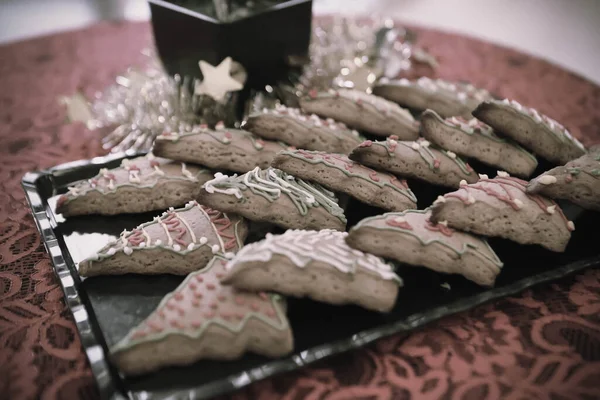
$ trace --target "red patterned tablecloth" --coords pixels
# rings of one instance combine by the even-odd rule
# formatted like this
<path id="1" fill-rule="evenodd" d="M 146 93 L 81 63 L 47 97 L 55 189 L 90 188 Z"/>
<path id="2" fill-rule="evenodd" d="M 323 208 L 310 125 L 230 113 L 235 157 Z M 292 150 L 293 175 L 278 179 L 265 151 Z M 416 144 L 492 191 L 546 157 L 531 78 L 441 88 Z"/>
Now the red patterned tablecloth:
<path id="1" fill-rule="evenodd" d="M 65 124 L 65 112 L 56 97 L 82 89 L 89 95 L 111 83 L 116 75 L 128 67 L 144 62 L 140 50 L 152 42 L 148 24 L 101 24 L 88 29 L 2 46 L 0 55 L 0 398 L 21 399 L 57 399 L 98 398 L 97 391 L 73 322 L 28 208 L 19 182 L 25 172 L 102 154 L 97 133 L 87 131 L 81 124 Z M 325 361 L 302 370 L 257 383 L 232 396 L 237 399 L 497 399 L 600 399 L 600 269 L 592 269 L 570 278 L 534 288 L 517 297 L 512 297 L 442 320 L 404 338 L 398 336 L 379 341 L 376 345 Z M 469 80 L 500 96 L 513 98 L 561 121 L 586 144 L 600 142 L 600 87 L 538 59 L 473 39 L 421 29 L 419 41 L 442 61 L 438 77 Z"/>

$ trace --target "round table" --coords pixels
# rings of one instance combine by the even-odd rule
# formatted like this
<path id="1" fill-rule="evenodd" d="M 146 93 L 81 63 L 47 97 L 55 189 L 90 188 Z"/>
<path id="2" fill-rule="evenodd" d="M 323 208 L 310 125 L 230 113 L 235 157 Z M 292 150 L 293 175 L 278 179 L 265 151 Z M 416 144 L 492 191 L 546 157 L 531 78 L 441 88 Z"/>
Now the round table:
<path id="1" fill-rule="evenodd" d="M 86 130 L 82 123 L 67 124 L 65 111 L 57 99 L 61 95 L 70 95 L 81 89 L 88 96 L 112 83 L 116 75 L 133 65 L 140 65 L 145 58 L 140 51 L 153 43 L 148 23 L 105 23 L 82 30 L 0 46 L 0 335 L 0 397 L 15 399 L 57 399 L 98 398 L 98 393 L 70 313 L 63 300 L 63 295 L 28 209 L 19 181 L 25 172 L 103 154 L 98 133 Z M 329 359 L 301 370 L 256 383 L 232 396 L 237 399 L 533 399 L 600 399 L 600 269 L 590 269 L 574 276 L 528 290 L 516 297 L 510 297 L 440 321 L 407 336 L 392 336 L 364 349 Z M 431 30 L 418 29 L 419 43 L 440 59 L 441 66 L 435 76 L 453 80 L 468 80 L 501 97 L 508 97 L 533 107 L 559 121 L 586 145 L 600 142 L 600 89 L 590 82 L 539 59 L 481 41 Z"/>

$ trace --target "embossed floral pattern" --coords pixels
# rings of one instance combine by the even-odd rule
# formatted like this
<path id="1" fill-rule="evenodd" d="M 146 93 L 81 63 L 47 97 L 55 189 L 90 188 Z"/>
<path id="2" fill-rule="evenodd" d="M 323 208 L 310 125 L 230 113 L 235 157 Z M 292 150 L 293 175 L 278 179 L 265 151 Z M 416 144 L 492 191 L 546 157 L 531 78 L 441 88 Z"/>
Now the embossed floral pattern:
<path id="1" fill-rule="evenodd" d="M 20 399 L 66 399 L 99 397 L 73 322 L 29 212 L 19 183 L 23 173 L 68 161 L 102 154 L 98 133 L 87 131 L 82 124 L 64 124 L 66 116 L 56 97 L 71 94 L 81 87 L 88 96 L 110 83 L 119 72 L 144 60 L 139 50 L 151 42 L 148 24 L 103 24 L 84 30 L 0 47 L 0 183 L 0 361 L 0 389 L 1 397 Z M 327 360 L 316 365 L 255 384 L 231 396 L 235 399 L 508 399 L 600 399 L 600 269 L 591 269 L 581 274 L 439 321 L 406 337 L 393 336 L 370 347 Z M 600 141 L 600 89 L 580 78 L 540 60 L 473 39 L 419 29 L 420 43 L 441 59 L 437 77 L 452 80 L 468 79 L 498 96 L 512 98 L 537 108 L 563 124 L 587 145 Z"/>

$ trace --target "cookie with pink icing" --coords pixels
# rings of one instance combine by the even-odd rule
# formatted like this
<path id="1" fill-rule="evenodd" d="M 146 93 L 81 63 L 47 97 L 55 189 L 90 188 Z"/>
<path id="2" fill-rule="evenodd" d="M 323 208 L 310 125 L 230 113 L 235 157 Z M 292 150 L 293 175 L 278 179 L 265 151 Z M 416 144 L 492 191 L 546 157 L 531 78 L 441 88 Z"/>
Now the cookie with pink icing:
<path id="1" fill-rule="evenodd" d="M 527 187 L 527 192 L 540 194 L 555 199 L 565 199 L 586 209 L 600 211 L 600 146 L 591 149 L 586 155 L 585 155 L 569 162 L 563 166 L 554 168 L 531 180 Z"/>
<path id="2" fill-rule="evenodd" d="M 351 160 L 347 156 L 340 154 L 302 150 L 291 150 L 278 153 L 273 162 L 272 166 L 304 180 L 317 183 L 335 192 L 347 194 L 361 201 L 387 210 L 400 211 L 411 208 L 416 208 L 417 199 L 404 180 L 397 179 L 394 175 L 384 172 L 375 171 Z"/>
<path id="3" fill-rule="evenodd" d="M 478 88 L 469 83 L 453 82 L 440 79 L 433 79 L 426 77 L 422 77 L 416 80 L 409 80 L 404 78 L 396 80 L 382 79 L 373 87 L 373 93 L 408 108 L 420 111 L 430 109 L 445 117 L 458 116 L 470 117 L 473 110 L 482 102 L 493 98 L 487 90 Z"/>
<path id="4" fill-rule="evenodd" d="M 166 132 L 156 138 L 154 145 L 153 152 L 157 155 L 174 160 L 196 163 L 210 168 L 243 173 L 251 170 L 257 166 L 264 168 L 268 166 L 278 151 L 288 149 L 287 144 L 262 139 L 249 132 L 242 130 L 225 128 L 222 124 L 217 124 L 216 130 L 212 130 L 203 125 L 197 126 L 188 131 L 178 132 Z"/>
<path id="5" fill-rule="evenodd" d="M 244 219 L 235 215 L 230 216 L 219 211 L 200 205 L 193 200 L 181 209 L 171 209 L 149 222 L 140 225 L 131 231 L 124 231 L 118 239 L 106 245 L 91 257 L 79 263 L 79 275 L 87 277 L 101 275 L 118 275 L 130 273 L 141 274 L 165 274 L 184 275 L 202 268 L 218 253 L 229 259 L 241 248 L 248 233 L 247 223 Z"/>
<path id="6" fill-rule="evenodd" d="M 414 119 L 408 110 L 402 108 L 396 104 L 380 97 L 356 90 L 341 89 L 336 91 L 323 92 L 311 91 L 309 95 L 300 99 L 300 107 L 305 113 L 314 114 L 339 121 L 352 128 L 365 131 L 378 136 L 386 136 L 395 135 L 404 140 L 415 140 L 419 134 L 419 124 Z"/>
<path id="7" fill-rule="evenodd" d="M 284 356 L 293 351 L 293 336 L 286 315 L 286 305 L 284 299 L 277 295 L 244 291 L 220 284 L 220 279 L 225 273 L 226 258 L 215 256 L 206 267 L 189 275 L 176 290 L 165 296 L 155 311 L 133 329 L 111 349 L 111 358 L 123 374 L 132 376 L 151 372 L 167 366 L 186 366 L 203 359 L 222 360 L 234 360 L 249 352 L 272 358 Z"/>
<path id="8" fill-rule="evenodd" d="M 570 134 L 568 130 L 559 123 L 534 109 L 524 106 L 513 100 L 505 99 L 501 101 L 494 100 L 482 102 L 472 113 L 478 119 L 489 125 L 499 133 L 514 140 L 538 156 L 557 164 L 562 165 L 585 154 L 586 150 L 582 144 Z"/>
<path id="9" fill-rule="evenodd" d="M 140 213 L 180 206 L 196 197 L 202 184 L 211 179 L 213 175 L 211 171 L 196 166 L 154 157 L 151 153 L 145 156 L 133 159 L 124 159 L 119 167 L 111 169 L 101 169 L 98 175 L 90 179 L 78 182 L 68 188 L 68 192 L 58 198 L 55 211 L 66 217 L 91 214 L 110 215 L 129 213 Z"/>
<path id="10" fill-rule="evenodd" d="M 504 238 L 523 244 L 537 244 L 557 253 L 564 251 L 575 228 L 573 222 L 568 220 L 559 206 L 552 200 L 539 195 L 527 193 L 526 189 L 528 182 L 509 176 L 507 172 L 499 171 L 497 177 L 493 179 L 484 176 L 475 184 L 462 183 L 459 190 L 441 196 L 433 203 L 431 220 L 438 223 L 443 221 L 453 228 L 486 236 Z"/>
<path id="11" fill-rule="evenodd" d="M 366 141 L 353 150 L 349 158 L 361 164 L 402 177 L 419 179 L 432 184 L 455 188 L 459 187 L 459 183 L 463 180 L 472 183 L 478 181 L 478 175 L 469 165 L 454 153 L 440 148 L 423 139 L 415 141 L 402 141 L 392 135 L 384 141 Z"/>
<path id="12" fill-rule="evenodd" d="M 498 136 L 491 127 L 474 118 L 468 120 L 461 117 L 452 117 L 444 119 L 434 111 L 426 110 L 421 116 L 421 134 L 428 140 L 437 145 L 458 155 L 478 160 L 486 164 L 524 178 L 529 177 L 537 167 L 538 162 L 535 156 L 513 141 Z"/>
<path id="13" fill-rule="evenodd" d="M 255 113 L 249 116 L 243 128 L 265 139 L 281 141 L 301 149 L 347 154 L 365 139 L 355 130 L 351 130 L 345 125 L 330 118 L 324 119 L 319 117 L 315 114 L 305 114 L 296 108 L 289 108 L 281 105 L 274 109 L 265 109 L 261 112 Z"/>
<path id="14" fill-rule="evenodd" d="M 306 230 L 289 230 L 281 235 L 267 235 L 266 239 L 246 246 L 226 265 L 227 272 L 222 281 L 239 289 L 254 291 L 272 291 L 295 297 L 308 297 L 318 301 L 337 305 L 348 304 L 355 304 L 370 310 L 388 312 L 394 307 L 399 288 L 403 281 L 397 276 L 392 267 L 381 259 L 370 254 L 350 248 L 344 241 L 347 233 L 331 230 L 312 231 Z"/>
<path id="15" fill-rule="evenodd" d="M 430 221 L 431 213 L 430 209 L 424 210 L 411 210 L 389 213 L 364 219 L 351 229 L 347 237 L 346 241 L 351 247 L 413 266 L 422 266 L 435 271 L 448 274 L 459 274 L 476 283 L 483 286 L 493 286 L 496 278 L 500 272 L 503 264 L 485 239 L 449 228 L 444 220 L 437 224 Z"/>

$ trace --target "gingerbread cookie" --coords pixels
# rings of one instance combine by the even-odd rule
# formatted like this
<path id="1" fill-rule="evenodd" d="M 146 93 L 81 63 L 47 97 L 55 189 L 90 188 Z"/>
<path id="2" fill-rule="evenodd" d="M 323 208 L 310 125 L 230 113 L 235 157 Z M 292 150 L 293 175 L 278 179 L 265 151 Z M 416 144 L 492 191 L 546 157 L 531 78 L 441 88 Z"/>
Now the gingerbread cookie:
<path id="1" fill-rule="evenodd" d="M 265 240 L 245 246 L 237 256 L 228 263 L 226 275 L 222 281 L 239 289 L 254 291 L 272 291 L 295 297 L 309 297 L 315 300 L 337 305 L 348 304 L 356 304 L 370 310 L 386 312 L 393 308 L 402 281 L 394 272 L 391 266 L 378 257 L 350 248 L 345 242 L 346 232 L 327 230 L 315 231 L 289 230 L 281 235 L 268 235 Z"/>
<path id="2" fill-rule="evenodd" d="M 112 169 L 101 169 L 99 174 L 91 179 L 79 182 L 68 188 L 68 192 L 57 199 L 56 211 L 66 217 L 91 214 L 110 215 L 129 213 L 141 213 L 173 207 L 182 205 L 196 197 L 202 184 L 211 179 L 213 175 L 211 171 L 194 166 L 155 157 L 151 154 L 148 155 L 130 160 L 124 159 L 120 167 Z"/>
<path id="3" fill-rule="evenodd" d="M 346 241 L 351 247 L 380 256 L 415 266 L 422 266 L 441 273 L 458 274 L 482 286 L 493 286 L 496 277 L 500 272 L 503 264 L 485 239 L 449 228 L 445 222 L 435 224 L 430 221 L 431 211 L 427 209 L 389 213 L 364 219 L 351 229 Z"/>
<path id="4" fill-rule="evenodd" d="M 566 199 L 586 209 L 600 211 L 600 146 L 590 149 L 589 153 L 577 159 L 571 161 L 563 166 L 554 168 L 531 180 L 527 187 L 527 193 L 537 193 L 555 199 Z"/>
<path id="5" fill-rule="evenodd" d="M 339 207 L 337 199 L 333 193 L 317 184 L 312 184 L 296 178 L 277 169 L 271 168 L 262 170 L 257 168 L 241 176 L 229 176 L 217 173 L 214 179 L 205 184 L 199 196 L 199 202 L 222 211 L 236 213 L 254 221 L 268 222 L 285 228 L 308 229 L 330 229 L 344 230 L 347 222 L 343 210 Z"/>
<path id="6" fill-rule="evenodd" d="M 223 254 L 229 259 L 241 247 L 248 233 L 247 223 L 241 218 L 234 215 L 230 216 L 204 206 L 192 201 L 183 208 L 175 210 L 171 209 L 152 221 L 142 224 L 130 232 L 124 231 L 116 241 L 108 244 L 91 257 L 79 263 L 79 272 L 81 276 L 118 275 L 129 273 L 144 274 L 159 274 L 166 273 L 178 275 L 184 275 L 202 268 L 217 254 Z"/>
<path id="7" fill-rule="evenodd" d="M 506 171 L 517 176 L 526 178 L 532 174 L 538 165 L 538 161 L 533 155 L 513 141 L 502 138 L 496 135 L 493 129 L 475 118 L 466 120 L 461 117 L 452 117 L 444 119 L 434 111 L 426 110 L 421 117 L 421 133 L 426 139 L 443 148 L 459 155 L 476 159 L 486 164 Z"/>
<path id="8" fill-rule="evenodd" d="M 505 172 L 499 171 L 497 178 L 491 179 L 484 176 L 477 183 L 468 185 L 464 181 L 459 190 L 439 197 L 433 204 L 431 221 L 436 222 L 447 221 L 448 226 L 461 230 L 487 236 L 500 237 L 524 244 L 537 244 L 556 252 L 564 252 L 575 226 L 566 217 L 559 206 L 552 200 L 536 195 L 526 193 L 527 182 L 510 176 Z"/>
<path id="9" fill-rule="evenodd" d="M 261 112 L 250 115 L 243 128 L 263 138 L 273 140 L 279 140 L 301 149 L 347 154 L 365 139 L 355 130 L 351 130 L 341 123 L 337 122 L 330 118 L 322 119 L 315 114 L 309 115 L 303 114 L 298 108 L 289 108 L 281 105 L 274 109 L 265 109 Z"/>
<path id="10" fill-rule="evenodd" d="M 420 111 L 427 109 L 433 110 L 445 117 L 458 116 L 470 117 L 473 110 L 482 102 L 493 98 L 487 90 L 475 88 L 471 83 L 452 82 L 424 77 L 412 81 L 404 78 L 397 80 L 382 79 L 373 87 L 373 93 L 408 108 Z"/>
<path id="11" fill-rule="evenodd" d="M 472 112 L 475 117 L 494 128 L 498 132 L 518 142 L 531 151 L 547 160 L 561 165 L 581 156 L 586 152 L 584 146 L 576 139 L 561 124 L 531 108 L 526 107 L 513 100 L 505 99 L 501 101 L 496 100 L 483 102 Z"/>
<path id="12" fill-rule="evenodd" d="M 412 116 L 409 111 L 402 108 L 396 104 L 379 97 L 356 90 L 341 89 L 337 91 L 323 92 L 310 91 L 309 96 L 300 99 L 300 105 L 302 110 L 307 113 L 312 113 L 340 121 L 353 128 L 366 131 L 379 136 L 397 135 L 403 140 L 415 140 L 419 134 L 419 124 Z"/>
<path id="13" fill-rule="evenodd" d="M 416 198 L 405 181 L 400 181 L 393 175 L 383 172 L 377 172 L 350 160 L 346 155 L 302 150 L 281 151 L 273 161 L 272 166 L 292 175 L 307 181 L 315 182 L 335 192 L 347 194 L 361 201 L 387 210 L 400 211 L 411 208 L 416 208 Z"/>
<path id="14" fill-rule="evenodd" d="M 284 143 L 268 141 L 259 138 L 249 132 L 242 130 L 224 128 L 222 124 L 218 124 L 215 130 L 210 130 L 204 125 L 198 126 L 189 131 L 179 133 L 173 132 L 166 132 L 156 138 L 153 150 L 155 154 L 175 160 L 197 163 L 215 169 L 220 169 L 244 173 L 251 170 L 257 166 L 264 168 L 268 166 L 277 152 L 289 148 Z"/>
<path id="15" fill-rule="evenodd" d="M 111 349 L 111 355 L 114 362 L 125 375 L 137 375 L 153 371 L 166 366 L 185 366 L 202 359 L 229 360 L 240 358 L 246 351 L 273 358 L 283 356 L 293 351 L 293 336 L 287 319 L 285 301 L 279 296 L 262 292 L 256 293 L 237 290 L 230 286 L 221 285 L 220 278 L 224 275 L 226 260 L 218 256 L 213 258 L 206 268 L 190 274 L 176 290 L 165 297 L 154 312 Z"/>
<path id="16" fill-rule="evenodd" d="M 373 168 L 389 172 L 395 175 L 423 180 L 430 183 L 443 186 L 457 188 L 462 180 L 472 183 L 478 181 L 478 176 L 471 167 L 453 152 L 447 151 L 430 144 L 426 139 L 420 139 L 416 141 L 399 141 L 397 137 L 391 136 L 385 141 L 365 141 L 360 145 L 349 155 L 350 159 Z"/>

